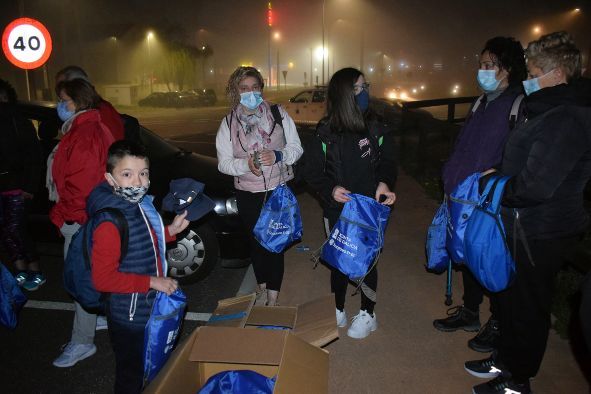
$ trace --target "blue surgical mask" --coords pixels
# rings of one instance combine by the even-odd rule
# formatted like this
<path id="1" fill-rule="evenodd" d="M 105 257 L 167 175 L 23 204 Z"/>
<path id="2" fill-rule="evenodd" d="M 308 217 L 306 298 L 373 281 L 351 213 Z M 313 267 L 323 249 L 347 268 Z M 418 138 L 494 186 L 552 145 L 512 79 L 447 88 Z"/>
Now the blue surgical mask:
<path id="1" fill-rule="evenodd" d="M 250 110 L 255 110 L 263 101 L 261 92 L 253 91 L 248 92 L 240 93 L 240 103 L 245 107 Z"/>
<path id="2" fill-rule="evenodd" d="M 525 92 L 528 96 L 537 91 L 541 90 L 541 87 L 539 83 L 539 80 L 554 71 L 554 69 L 553 69 L 539 77 L 534 78 L 523 81 L 522 82 Z"/>
<path id="3" fill-rule="evenodd" d="M 481 89 L 486 93 L 494 92 L 498 87 L 501 81 L 496 79 L 496 70 L 485 70 L 479 69 L 477 76 L 477 81 Z"/>
<path id="4" fill-rule="evenodd" d="M 57 112 L 60 119 L 65 122 L 66 121 L 72 117 L 75 113 L 76 112 L 68 110 L 66 101 L 59 101 L 57 105 Z"/>
<path id="5" fill-rule="evenodd" d="M 362 112 L 364 112 L 368 109 L 369 105 L 369 94 L 367 90 L 363 89 L 360 93 L 355 96 L 355 100 L 358 106 Z"/>

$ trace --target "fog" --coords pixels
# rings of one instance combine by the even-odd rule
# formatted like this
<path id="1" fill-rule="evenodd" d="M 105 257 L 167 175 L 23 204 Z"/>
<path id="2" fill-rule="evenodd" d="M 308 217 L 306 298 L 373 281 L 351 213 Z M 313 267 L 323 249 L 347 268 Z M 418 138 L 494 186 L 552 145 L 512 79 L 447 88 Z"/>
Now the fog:
<path id="1" fill-rule="evenodd" d="M 350 66 L 362 69 L 372 86 L 372 95 L 384 96 L 405 90 L 412 99 L 473 95 L 477 92 L 474 80 L 479 53 L 487 39 L 499 35 L 516 37 L 524 45 L 543 34 L 558 30 L 570 31 L 584 55 L 584 63 L 589 68 L 591 2 L 514 0 L 473 1 L 305 0 L 278 0 L 272 2 L 272 27 L 267 24 L 267 1 L 256 0 L 188 1 L 124 0 L 3 0 L 0 6 L 2 27 L 21 15 L 42 21 L 53 37 L 53 52 L 45 67 L 28 72 L 33 98 L 52 99 L 53 75 L 64 66 L 75 63 L 85 68 L 98 88 L 118 84 L 135 86 L 136 98 L 140 98 L 152 91 L 178 90 L 208 87 L 221 94 L 229 75 L 238 65 L 251 65 L 258 68 L 267 79 L 267 87 L 277 87 L 278 76 L 281 89 L 328 83 L 331 74 L 340 68 Z M 0 75 L 15 85 L 21 97 L 27 97 L 25 72 L 10 64 L 3 55 L 0 64 Z M 323 36 L 325 52 L 322 57 Z"/>

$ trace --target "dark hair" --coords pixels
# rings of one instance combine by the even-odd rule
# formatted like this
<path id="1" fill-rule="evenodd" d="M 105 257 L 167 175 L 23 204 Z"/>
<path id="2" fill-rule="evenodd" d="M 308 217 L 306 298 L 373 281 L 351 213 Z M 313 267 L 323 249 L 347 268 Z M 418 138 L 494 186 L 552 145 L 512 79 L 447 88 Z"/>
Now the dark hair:
<path id="1" fill-rule="evenodd" d="M 127 156 L 132 156 L 137 158 L 144 159 L 149 167 L 149 159 L 146 150 L 144 146 L 136 142 L 129 140 L 120 140 L 115 142 L 109 147 L 106 168 L 107 172 L 112 173 L 113 170 L 120 161 Z"/>
<path id="2" fill-rule="evenodd" d="M 11 104 L 15 104 L 17 100 L 17 95 L 15 90 L 11 84 L 7 81 L 2 79 L 0 79 L 0 102 L 3 102 Z"/>
<path id="3" fill-rule="evenodd" d="M 235 108 L 240 102 L 240 98 L 239 85 L 241 81 L 248 77 L 254 77 L 258 81 L 262 93 L 264 86 L 264 80 L 261 74 L 256 68 L 248 66 L 240 66 L 229 77 L 226 89 L 226 94 L 231 107 L 231 108 Z"/>
<path id="4" fill-rule="evenodd" d="M 520 83 L 527 78 L 527 68 L 526 68 L 524 51 L 520 42 L 511 37 L 502 37 L 495 37 L 487 41 L 484 48 L 481 53 L 482 54 L 487 51 L 489 52 L 492 60 L 498 66 L 499 70 L 504 70 L 508 72 L 508 82 L 510 86 L 522 84 Z"/>
<path id="5" fill-rule="evenodd" d="M 344 68 L 335 73 L 330 80 L 327 93 L 327 114 L 329 126 L 333 132 L 353 132 L 360 133 L 366 130 L 364 117 L 355 100 L 354 85 L 363 73 L 355 68 Z"/>
<path id="6" fill-rule="evenodd" d="M 65 80 L 59 83 L 56 89 L 59 94 L 63 90 L 72 100 L 75 104 L 76 108 L 76 112 L 89 109 L 96 109 L 101 102 L 101 98 L 96 91 L 93 85 L 83 79 Z"/>
<path id="7" fill-rule="evenodd" d="M 57 84 L 62 81 L 67 81 L 75 79 L 83 79 L 90 82 L 88 75 L 81 67 L 74 65 L 70 65 L 63 68 L 57 72 L 55 76 L 55 80 L 58 81 Z M 56 94 L 59 96 L 58 86 L 56 84 Z"/>

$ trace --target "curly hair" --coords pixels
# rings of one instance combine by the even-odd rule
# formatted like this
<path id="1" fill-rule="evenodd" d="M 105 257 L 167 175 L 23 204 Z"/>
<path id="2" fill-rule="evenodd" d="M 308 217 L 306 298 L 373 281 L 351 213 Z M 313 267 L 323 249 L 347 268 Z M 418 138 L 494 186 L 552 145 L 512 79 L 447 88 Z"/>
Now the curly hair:
<path id="1" fill-rule="evenodd" d="M 580 50 L 577 48 L 571 36 L 566 31 L 560 31 L 545 35 L 536 40 L 529 43 L 525 51 L 527 61 L 538 67 L 545 73 L 559 67 L 565 74 L 568 82 L 581 76 L 581 71 L 582 63 Z"/>
<path id="2" fill-rule="evenodd" d="M 504 70 L 508 72 L 508 82 L 510 86 L 520 85 L 523 80 L 527 79 L 527 70 L 525 62 L 524 51 L 520 42 L 511 37 L 502 37 L 495 37 L 487 41 L 484 48 L 481 53 L 488 51 L 493 61 L 498 67 L 500 70 Z"/>
<path id="3" fill-rule="evenodd" d="M 248 66 L 241 66 L 236 69 L 229 77 L 226 89 L 226 94 L 231 108 L 237 107 L 240 101 L 239 83 L 247 77 L 253 77 L 257 79 L 260 85 L 262 93 L 264 86 L 264 80 L 260 72 L 256 68 Z"/>
<path id="4" fill-rule="evenodd" d="M 11 104 L 15 104 L 17 100 L 17 96 L 16 92 L 14 88 L 8 81 L 1 79 L 0 80 L 0 102 L 3 102 Z"/>

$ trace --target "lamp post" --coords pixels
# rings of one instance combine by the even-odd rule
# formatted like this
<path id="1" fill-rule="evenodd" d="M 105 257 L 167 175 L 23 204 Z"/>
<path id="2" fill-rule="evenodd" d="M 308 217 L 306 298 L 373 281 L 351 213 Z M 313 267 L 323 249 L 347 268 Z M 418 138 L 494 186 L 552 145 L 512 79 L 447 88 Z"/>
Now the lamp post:
<path id="1" fill-rule="evenodd" d="M 151 56 L 151 41 L 153 38 L 153 31 L 152 33 L 151 31 L 147 33 L 147 37 L 148 57 L 148 62 L 150 69 L 150 79 L 149 83 L 150 89 L 150 93 L 153 93 L 153 66 Z"/>
<path id="2" fill-rule="evenodd" d="M 325 6 L 326 0 L 323 0 L 322 7 L 322 85 L 325 85 L 325 66 L 324 62 L 325 52 Z"/>
<path id="3" fill-rule="evenodd" d="M 267 20 L 269 37 L 268 38 L 268 86 L 271 87 L 271 75 L 272 77 L 271 68 L 271 50 L 272 30 L 273 20 L 272 9 L 272 5 L 270 1 L 268 3 Z"/>
<path id="4" fill-rule="evenodd" d="M 276 61 L 276 90 L 279 91 L 280 87 L 280 73 L 279 52 L 279 42 L 281 38 L 281 34 L 280 33 L 276 31 L 273 35 L 274 40 L 277 42 Z"/>

